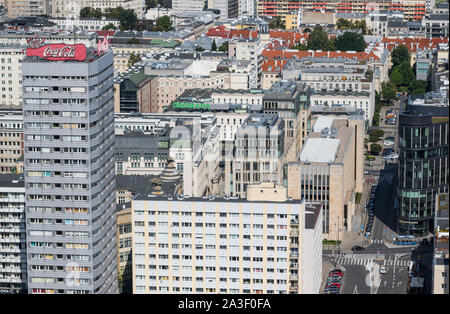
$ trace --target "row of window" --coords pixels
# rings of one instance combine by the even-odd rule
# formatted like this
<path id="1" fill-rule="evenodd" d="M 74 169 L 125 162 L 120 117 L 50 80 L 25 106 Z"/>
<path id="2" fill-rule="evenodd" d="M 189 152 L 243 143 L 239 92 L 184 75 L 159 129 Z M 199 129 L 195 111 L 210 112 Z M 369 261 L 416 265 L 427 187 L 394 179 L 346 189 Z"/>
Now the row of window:
<path id="1" fill-rule="evenodd" d="M 263 229 L 265 225 L 261 224 L 249 224 L 227 223 L 220 223 L 219 226 L 221 228 L 242 228 L 246 229 L 251 227 L 255 229 Z M 194 227 L 216 227 L 216 223 L 209 223 L 197 222 Z M 283 224 L 274 226 L 276 225 L 270 224 L 265 227 L 269 229 L 287 229 L 287 225 Z M 159 227 L 168 227 L 170 223 L 161 221 L 157 223 Z M 182 222 L 180 227 L 192 227 L 192 222 Z M 144 221 L 135 221 L 135 226 L 144 226 Z M 172 222 L 171 225 L 173 227 L 179 227 L 181 223 L 177 222 Z M 147 223 L 150 226 L 156 226 L 156 222 L 152 221 Z"/>
<path id="2" fill-rule="evenodd" d="M 30 224 L 55 224 L 74 225 L 89 225 L 89 221 L 88 220 L 80 219 L 59 219 L 39 218 L 30 218 L 29 221 Z"/>
<path id="3" fill-rule="evenodd" d="M 229 213 L 223 212 L 219 213 L 213 212 L 196 212 L 195 215 L 191 212 L 181 212 L 181 217 L 182 216 L 190 216 L 203 217 L 204 214 L 207 217 L 214 217 L 218 215 L 223 218 L 227 217 L 239 217 L 241 216 L 248 219 L 251 215 L 254 218 L 258 218 L 262 219 L 265 216 L 270 219 L 275 218 L 275 216 L 280 219 L 285 219 L 289 215 L 285 214 L 269 214 L 265 215 L 261 213 Z M 162 211 L 147 211 L 148 215 L 154 215 L 158 214 L 160 216 L 167 216 L 169 212 L 161 210 Z M 135 210 L 135 216 L 144 215 L 144 211 Z M 179 216 L 180 212 L 171 212 L 172 216 Z M 293 219 L 298 218 L 298 215 L 290 215 Z"/>
<path id="4" fill-rule="evenodd" d="M 172 233 L 172 240 L 179 238 L 189 239 L 193 237 L 191 233 L 181 233 L 181 237 L 179 233 Z M 240 234 L 218 234 L 219 239 L 240 239 Z M 264 238 L 263 235 L 248 235 L 244 234 L 241 239 L 248 240 L 261 240 Z M 164 239 L 168 238 L 168 232 L 158 232 L 158 239 Z M 216 239 L 217 235 L 215 234 L 205 234 L 204 237 L 206 239 Z M 278 236 L 275 238 L 279 241 L 286 241 L 288 237 L 284 236 Z M 144 237 L 146 233 L 142 232 L 135 232 L 135 237 Z M 147 236 L 153 239 L 156 239 L 156 233 L 152 232 L 149 232 Z M 196 234 L 194 237 L 197 239 L 202 239 L 204 234 Z M 274 240 L 275 236 L 271 235 L 267 235 L 267 240 Z"/>
<path id="5" fill-rule="evenodd" d="M 219 259 L 220 261 L 225 262 L 228 260 L 233 261 L 240 261 L 240 256 L 220 256 Z M 178 255 L 176 254 L 171 256 L 173 260 L 191 260 L 193 259 L 191 255 Z M 217 257 L 213 256 L 209 256 L 197 255 L 194 260 L 200 260 L 215 261 Z M 263 262 L 263 257 L 254 257 L 252 258 L 248 256 L 242 257 L 243 261 Z M 158 257 L 161 260 L 165 259 L 169 260 L 169 255 L 165 254 L 159 254 Z M 149 260 L 156 260 L 156 254 L 149 254 Z M 135 254 L 135 258 L 145 258 L 145 254 Z M 287 262 L 287 258 L 277 258 L 277 262 Z M 267 262 L 274 262 L 274 258 L 267 258 Z M 284 248 L 282 251 L 286 251 L 288 249 Z"/>
<path id="6" fill-rule="evenodd" d="M 88 244 L 78 243 L 63 243 L 43 242 L 30 242 L 29 245 L 30 248 L 57 248 L 76 249 L 89 249 L 89 245 Z"/>
<path id="7" fill-rule="evenodd" d="M 149 286 L 148 288 L 150 292 L 154 292 L 158 291 L 163 292 L 171 292 L 169 291 L 176 292 L 189 293 L 193 292 L 193 289 L 189 287 L 172 287 L 172 290 L 169 289 L 169 287 L 159 287 L 158 290 L 156 286 Z M 229 294 L 237 294 L 241 293 L 240 289 L 232 289 L 220 288 L 218 293 Z M 263 294 L 265 290 L 258 289 L 242 289 L 242 293 L 247 294 Z M 196 288 L 195 291 L 197 293 L 204 293 L 202 292 L 211 293 L 216 293 L 216 288 L 205 288 L 207 289 L 200 288 Z M 136 286 L 136 292 L 138 293 L 142 292 L 143 293 L 146 291 L 144 286 Z M 277 290 L 276 293 L 279 294 L 286 294 L 286 290 Z M 274 294 L 276 290 L 269 290 L 266 290 L 266 294 Z"/>

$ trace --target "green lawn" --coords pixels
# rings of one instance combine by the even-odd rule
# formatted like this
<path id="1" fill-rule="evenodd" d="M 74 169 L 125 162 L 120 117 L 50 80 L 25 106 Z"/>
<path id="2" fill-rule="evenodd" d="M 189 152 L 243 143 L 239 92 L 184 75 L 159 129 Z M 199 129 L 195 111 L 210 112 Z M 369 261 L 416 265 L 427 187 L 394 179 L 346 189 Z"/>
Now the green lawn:
<path id="1" fill-rule="evenodd" d="M 360 200 L 361 200 L 362 193 L 356 193 L 355 199 L 355 203 L 358 204 L 360 204 Z"/>

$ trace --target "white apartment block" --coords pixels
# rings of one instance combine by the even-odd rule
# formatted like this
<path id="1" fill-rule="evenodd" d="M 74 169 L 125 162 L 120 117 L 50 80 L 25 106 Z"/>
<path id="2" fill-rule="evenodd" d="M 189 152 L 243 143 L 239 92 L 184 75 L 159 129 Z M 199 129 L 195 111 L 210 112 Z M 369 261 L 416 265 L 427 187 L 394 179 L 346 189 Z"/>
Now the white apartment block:
<path id="1" fill-rule="evenodd" d="M 341 108 L 345 107 L 352 111 L 353 108 L 362 109 L 364 112 L 364 116 L 365 120 L 371 124 L 373 117 L 374 112 L 373 103 L 371 97 L 372 95 L 368 92 L 336 92 L 332 94 L 327 92 L 321 92 L 319 91 L 311 95 L 311 105 L 317 107 L 330 107 Z"/>
<path id="2" fill-rule="evenodd" d="M 183 13 L 186 11 L 202 11 L 206 0 L 172 0 L 172 8 L 175 14 Z"/>
<path id="3" fill-rule="evenodd" d="M 0 95 L 0 104 L 21 108 L 22 102 L 22 79 L 21 75 L 22 71 L 22 62 L 25 55 L 24 46 L 16 45 L 12 46 L 0 46 L 0 88 L 1 86 Z"/>
<path id="4" fill-rule="evenodd" d="M 77 30 L 84 30 L 90 32 L 96 32 L 102 30 L 103 27 L 107 25 L 112 24 L 117 28 L 119 28 L 120 22 L 119 20 L 101 19 L 79 19 L 57 18 L 53 18 L 48 20 L 57 24 L 57 29 L 68 30 L 73 30 L 75 26 Z"/>
<path id="5" fill-rule="evenodd" d="M 254 0 L 240 0 L 239 5 L 239 17 L 245 16 L 254 17 L 256 16 L 256 1 Z"/>
<path id="6" fill-rule="evenodd" d="M 37 37 L 42 40 L 47 44 L 63 43 L 70 44 L 83 44 L 87 47 L 97 47 L 98 39 L 96 33 L 86 34 L 81 34 L 79 31 L 74 37 L 74 34 L 60 33 L 56 33 L 45 31 L 32 31 L 28 32 L 18 31 L 13 31 L 9 30 L 7 31 L 0 31 L 0 47 L 9 46 L 21 46 L 21 52 L 27 45 L 27 40 L 34 39 Z"/>
<path id="7" fill-rule="evenodd" d="M 321 253 L 322 247 L 321 204 L 314 204 L 298 201 L 286 200 L 284 187 L 272 187 L 271 195 L 278 192 L 279 196 L 269 201 L 259 193 L 260 186 L 256 186 L 252 201 L 231 199 L 197 198 L 170 198 L 154 197 L 143 195 L 132 202 L 133 284 L 133 293 L 138 294 L 165 293 L 258 293 L 279 294 L 298 293 L 319 293 L 322 271 Z"/>
<path id="8" fill-rule="evenodd" d="M 315 91 L 311 96 L 311 106 L 346 107 L 351 107 L 364 110 L 364 116 L 371 126 L 375 105 L 375 86 L 373 76 L 370 72 L 367 64 L 361 64 L 354 60 L 345 60 L 341 58 L 329 59 L 310 58 L 298 60 L 289 60 L 287 66 L 283 67 L 282 74 L 283 80 L 290 79 L 299 80 L 310 86 Z"/>
<path id="9" fill-rule="evenodd" d="M 16 293 L 26 288 L 27 279 L 26 260 L 26 245 L 25 240 L 26 236 L 25 219 L 25 189 L 23 176 L 15 175 L 0 175 L 0 293 Z"/>
<path id="10" fill-rule="evenodd" d="M 115 8 L 120 6 L 126 9 L 133 9 L 137 15 L 138 19 L 142 19 L 143 17 L 145 6 L 145 0 L 52 0 L 52 16 L 57 17 L 78 18 L 80 11 L 83 7 L 91 7 L 95 9 L 99 8 L 103 11 L 109 8 Z"/>

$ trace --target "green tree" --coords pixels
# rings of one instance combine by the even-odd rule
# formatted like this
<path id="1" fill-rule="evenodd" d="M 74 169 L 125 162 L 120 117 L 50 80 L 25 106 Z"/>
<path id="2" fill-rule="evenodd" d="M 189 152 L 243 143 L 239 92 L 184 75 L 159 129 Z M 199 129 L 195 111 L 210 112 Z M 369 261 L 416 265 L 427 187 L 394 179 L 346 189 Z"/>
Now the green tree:
<path id="1" fill-rule="evenodd" d="M 140 44 L 140 43 L 139 39 L 138 39 L 134 37 L 130 39 L 127 41 L 127 44 Z"/>
<path id="2" fill-rule="evenodd" d="M 375 155 L 378 155 L 382 150 L 382 146 L 379 144 L 373 143 L 372 145 L 371 143 L 370 149 L 371 153 Z"/>
<path id="3" fill-rule="evenodd" d="M 367 35 L 367 28 L 366 21 L 364 20 L 357 22 L 358 28 L 360 28 L 363 34 L 366 35 Z"/>
<path id="4" fill-rule="evenodd" d="M 80 18 L 101 18 L 102 16 L 102 12 L 100 8 L 95 9 L 91 7 L 85 7 L 80 10 Z"/>
<path id="5" fill-rule="evenodd" d="M 408 90 L 410 94 L 418 95 L 425 94 L 427 89 L 427 85 L 425 81 L 419 80 L 415 80 L 408 86 Z"/>
<path id="6" fill-rule="evenodd" d="M 282 21 L 280 16 L 277 16 L 276 18 L 269 23 L 269 28 L 272 29 L 285 29 L 285 23 Z"/>
<path id="7" fill-rule="evenodd" d="M 308 49 L 315 50 L 325 50 L 323 51 L 332 50 L 336 50 L 332 41 L 328 39 L 328 35 L 327 34 L 320 26 L 316 26 L 312 32 L 308 35 L 307 43 Z"/>
<path id="8" fill-rule="evenodd" d="M 169 31 L 174 29 L 172 23 L 172 22 L 169 16 L 163 16 L 158 19 L 157 19 L 154 31 Z"/>
<path id="9" fill-rule="evenodd" d="M 353 22 L 343 18 L 339 18 L 336 24 L 337 28 L 340 29 L 349 29 L 354 28 Z"/>
<path id="10" fill-rule="evenodd" d="M 342 35 L 337 37 L 335 45 L 337 50 L 346 51 L 354 51 L 361 52 L 365 50 L 366 46 L 366 44 L 364 40 L 364 36 L 362 34 L 358 34 L 354 32 L 349 31 L 347 32 L 346 32 Z"/>
<path id="11" fill-rule="evenodd" d="M 201 51 L 199 52 L 206 50 L 200 46 L 196 46 L 195 50 L 197 51 Z"/>
<path id="12" fill-rule="evenodd" d="M 382 91 L 381 93 L 382 97 L 385 101 L 390 102 L 397 99 L 397 90 L 395 85 L 391 82 L 383 82 L 381 86 L 382 87 Z"/>
<path id="13" fill-rule="evenodd" d="M 372 142 L 376 142 L 384 135 L 384 131 L 380 129 L 375 129 L 377 130 L 372 130 L 369 134 L 369 141 Z M 378 114 L 379 116 L 379 111 Z"/>
<path id="14" fill-rule="evenodd" d="M 214 38 L 211 46 L 211 51 L 216 51 L 217 50 L 217 46 L 215 40 Z"/>
<path id="15" fill-rule="evenodd" d="M 119 6 L 120 7 L 113 8 L 109 8 L 105 10 L 105 16 L 110 19 L 116 19 L 120 21 L 120 29 L 123 30 L 129 30 L 133 29 L 138 21 L 138 19 L 133 9 L 124 9 L 123 7 Z"/>
<path id="16" fill-rule="evenodd" d="M 409 62 L 406 61 L 401 64 L 397 66 L 394 67 L 391 73 L 390 77 L 392 82 L 397 86 L 408 86 L 414 82 L 415 78 L 414 73 L 411 67 Z"/>
<path id="17" fill-rule="evenodd" d="M 297 49 L 301 51 L 305 51 L 308 50 L 308 46 L 303 44 L 298 43 L 297 45 L 292 47 L 292 49 Z"/>
<path id="18" fill-rule="evenodd" d="M 403 85 L 409 85 L 415 81 L 415 76 L 412 68 L 411 67 L 409 62 L 404 62 L 398 66 L 398 69 L 401 74 L 402 74 L 404 83 Z"/>
<path id="19" fill-rule="evenodd" d="M 146 3 L 147 8 L 155 8 L 157 7 L 158 1 L 156 0 L 146 0 L 145 5 Z"/>
<path id="20" fill-rule="evenodd" d="M 141 55 L 139 54 L 136 55 L 132 52 L 130 55 L 128 62 L 128 66 L 132 66 L 135 63 L 141 60 Z"/>
<path id="21" fill-rule="evenodd" d="M 398 68 L 397 66 L 396 69 L 395 67 L 391 73 L 390 78 L 393 83 L 397 86 L 402 86 L 404 81 L 403 75 L 401 73 Z"/>
<path id="22" fill-rule="evenodd" d="M 110 23 L 102 27 L 102 30 L 115 30 L 118 28 L 112 23 Z"/>
<path id="23" fill-rule="evenodd" d="M 219 46 L 218 50 L 224 52 L 228 52 L 228 41 L 227 41 L 223 43 Z"/>
<path id="24" fill-rule="evenodd" d="M 392 68 L 394 68 L 399 65 L 400 65 L 405 62 L 406 62 L 410 63 L 411 59 L 411 57 L 408 48 L 404 45 L 399 45 L 392 50 L 391 54 Z"/>

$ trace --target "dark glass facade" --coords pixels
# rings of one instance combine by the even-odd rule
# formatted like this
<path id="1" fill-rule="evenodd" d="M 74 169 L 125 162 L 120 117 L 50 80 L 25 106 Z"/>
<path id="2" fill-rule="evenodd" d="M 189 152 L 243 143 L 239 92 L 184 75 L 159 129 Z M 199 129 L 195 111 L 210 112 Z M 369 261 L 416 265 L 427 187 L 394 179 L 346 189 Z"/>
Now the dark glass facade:
<path id="1" fill-rule="evenodd" d="M 436 194 L 448 191 L 448 120 L 440 119 L 433 120 L 433 115 L 429 113 L 420 115 L 409 112 L 402 112 L 399 118 L 399 172 L 398 195 L 399 202 L 398 223 L 398 234 L 410 234 L 423 237 L 433 230 L 433 222 Z"/>

